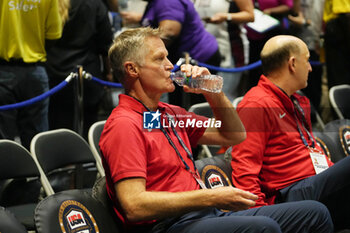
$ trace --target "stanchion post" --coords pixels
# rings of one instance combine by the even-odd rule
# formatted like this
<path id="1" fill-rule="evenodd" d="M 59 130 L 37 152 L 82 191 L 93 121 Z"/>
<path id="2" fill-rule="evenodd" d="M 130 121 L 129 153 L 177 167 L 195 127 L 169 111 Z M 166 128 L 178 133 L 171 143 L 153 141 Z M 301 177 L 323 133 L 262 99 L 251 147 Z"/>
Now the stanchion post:
<path id="1" fill-rule="evenodd" d="M 83 83 L 83 67 L 79 65 L 78 67 L 77 65 L 77 76 L 74 80 L 74 127 L 74 131 L 78 133 L 79 135 L 83 136 L 84 115 L 84 103 L 83 96 L 84 92 Z"/>

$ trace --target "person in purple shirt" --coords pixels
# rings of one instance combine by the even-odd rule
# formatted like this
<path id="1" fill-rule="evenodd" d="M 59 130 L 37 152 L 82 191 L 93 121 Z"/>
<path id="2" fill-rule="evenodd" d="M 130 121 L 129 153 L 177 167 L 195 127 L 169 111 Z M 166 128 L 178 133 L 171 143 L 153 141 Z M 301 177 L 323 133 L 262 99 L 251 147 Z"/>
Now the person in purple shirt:
<path id="1" fill-rule="evenodd" d="M 220 66 L 221 56 L 218 48 L 218 44 L 215 37 L 206 31 L 198 13 L 195 9 L 193 3 L 189 0 L 148 0 L 148 3 L 141 21 L 142 26 L 149 26 L 155 28 L 159 27 L 162 31 L 162 37 L 169 52 L 169 59 L 173 64 L 177 62 L 179 58 L 183 57 L 184 52 L 188 52 L 191 58 L 201 62 L 215 66 Z M 182 101 L 181 90 L 180 92 L 178 87 L 169 97 L 170 103 L 181 105 L 184 107 L 188 107 L 193 104 L 206 101 L 202 96 L 191 95 L 189 102 Z"/>

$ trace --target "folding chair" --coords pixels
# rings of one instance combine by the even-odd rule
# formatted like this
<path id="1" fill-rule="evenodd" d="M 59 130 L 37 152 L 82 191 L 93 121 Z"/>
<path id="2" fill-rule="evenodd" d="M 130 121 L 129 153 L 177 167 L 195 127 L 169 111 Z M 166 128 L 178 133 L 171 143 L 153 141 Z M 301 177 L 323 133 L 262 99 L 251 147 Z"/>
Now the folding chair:
<path id="1" fill-rule="evenodd" d="M 337 150 L 336 155 L 331 158 L 335 157 L 334 162 L 335 162 L 345 157 L 350 155 L 350 120 L 344 119 L 339 119 L 330 122 L 326 124 L 323 132 L 330 138 L 331 138 L 335 145 Z"/>
<path id="2" fill-rule="evenodd" d="M 191 112 L 195 113 L 195 114 L 211 118 L 213 117 L 213 113 L 211 108 L 210 107 L 209 103 L 205 102 L 203 103 L 201 103 L 195 104 L 191 106 L 190 107 L 188 111 Z M 210 146 L 206 145 L 200 145 L 198 146 L 202 148 L 202 151 L 204 155 L 204 157 L 213 157 L 213 154 L 220 149 L 220 147 L 211 145 Z"/>
<path id="3" fill-rule="evenodd" d="M 213 117 L 213 113 L 208 102 L 203 102 L 205 103 L 201 103 L 195 104 L 191 106 L 190 107 L 188 111 L 191 112 L 193 112 L 198 115 L 204 116 L 209 118 Z"/>
<path id="4" fill-rule="evenodd" d="M 233 101 L 232 103 L 235 109 L 237 109 L 238 104 L 242 101 L 243 97 L 244 96 L 239 96 L 241 97 L 236 97 Z"/>
<path id="5" fill-rule="evenodd" d="M 40 181 L 40 172 L 32 156 L 26 148 L 16 142 L 2 138 L 0 141 L 0 179 L 2 182 L 0 198 L 0 204 L 10 210 L 25 227 L 29 230 L 34 230 L 34 210 L 39 200 L 41 186 Z"/>
<path id="6" fill-rule="evenodd" d="M 122 225 L 122 224 L 120 220 L 117 216 L 113 208 L 113 202 L 109 197 L 107 192 L 106 183 L 106 179 L 105 177 L 101 177 L 97 179 L 92 189 L 92 197 L 93 197 L 101 203 L 110 214 L 114 220 L 118 227 L 119 226 L 121 229 Z"/>
<path id="7" fill-rule="evenodd" d="M 339 119 L 350 119 L 350 105 L 349 101 L 350 91 L 350 85 L 346 84 L 342 84 L 344 85 L 339 85 L 331 87 L 329 91 L 329 96 L 331 105 L 335 111 Z"/>
<path id="8" fill-rule="evenodd" d="M 196 166 L 198 170 L 200 176 L 207 188 L 215 188 L 224 186 L 228 186 L 232 185 L 232 170 L 230 162 L 224 158 L 224 155 L 217 155 L 217 156 L 210 158 L 205 158 L 198 160 L 195 161 Z"/>
<path id="9" fill-rule="evenodd" d="M 88 141 L 94 156 L 96 160 L 96 166 L 101 176 L 104 176 L 105 174 L 102 164 L 101 160 L 101 156 L 99 148 L 99 143 L 100 137 L 104 127 L 104 125 L 106 121 L 104 120 L 105 121 L 100 121 L 96 122 L 90 126 L 88 134 Z"/>
<path id="10" fill-rule="evenodd" d="M 65 190 L 47 197 L 38 204 L 35 210 L 35 224 L 38 233 L 46 233 L 50 232 L 54 233 L 63 232 L 61 233 L 72 232 L 92 232 L 115 233 L 122 232 L 118 228 L 112 217 L 100 202 L 92 197 L 90 193 L 83 190 Z"/>
<path id="11" fill-rule="evenodd" d="M 46 174 L 49 180 L 42 180 L 43 186 L 46 192 L 50 195 L 58 191 L 70 189 L 92 188 L 93 185 L 96 179 L 97 171 L 95 158 L 88 143 L 79 135 L 73 131 L 68 129 L 58 129 L 40 133 L 34 136 L 31 142 L 31 152 L 35 160 L 43 170 L 39 170 L 42 174 Z"/>
<path id="12" fill-rule="evenodd" d="M 315 136 L 316 142 L 322 149 L 325 154 L 332 162 L 336 162 L 343 158 L 342 153 L 339 149 L 339 148 L 333 139 L 323 132 L 317 132 L 319 131 L 313 132 L 314 136 Z"/>
<path id="13" fill-rule="evenodd" d="M 11 212 L 7 210 L 3 207 L 0 207 L 0 232 L 9 233 L 27 233 L 27 231 L 23 225 L 19 222 Z"/>

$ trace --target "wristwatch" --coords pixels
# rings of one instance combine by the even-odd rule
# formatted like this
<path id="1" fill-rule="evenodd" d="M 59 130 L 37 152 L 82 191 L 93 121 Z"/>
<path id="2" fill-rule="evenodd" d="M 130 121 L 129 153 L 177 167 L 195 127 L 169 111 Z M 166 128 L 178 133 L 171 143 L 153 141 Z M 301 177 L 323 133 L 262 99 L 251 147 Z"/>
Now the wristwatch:
<path id="1" fill-rule="evenodd" d="M 229 12 L 228 14 L 227 12 L 226 21 L 231 21 L 232 20 L 232 16 Z"/>

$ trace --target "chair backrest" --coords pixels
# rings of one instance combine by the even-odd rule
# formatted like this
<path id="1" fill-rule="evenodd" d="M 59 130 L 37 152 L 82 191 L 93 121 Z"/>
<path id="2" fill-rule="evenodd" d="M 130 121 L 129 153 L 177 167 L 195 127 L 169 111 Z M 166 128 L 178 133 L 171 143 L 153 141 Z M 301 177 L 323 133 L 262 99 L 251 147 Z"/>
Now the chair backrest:
<path id="1" fill-rule="evenodd" d="M 106 187 L 106 179 L 105 177 L 101 177 L 97 179 L 92 189 L 92 196 L 97 200 L 106 208 L 117 224 L 117 225 L 121 226 L 122 224 L 118 217 L 117 216 L 113 208 L 113 203 L 111 199 L 109 198 Z"/>
<path id="2" fill-rule="evenodd" d="M 112 217 L 109 213 L 99 201 L 92 197 L 90 193 L 83 190 L 68 190 L 59 192 L 47 197 L 40 202 L 35 210 L 35 216 L 34 214 L 36 228 L 38 233 L 45 233 L 52 232 L 56 233 L 60 232 L 64 233 L 83 232 L 90 232 L 117 233 L 122 232 L 118 228 Z"/>
<path id="3" fill-rule="evenodd" d="M 34 136 L 31 142 L 31 152 L 35 159 L 42 169 L 41 172 L 50 176 L 49 174 L 60 169 L 65 169 L 74 168 L 70 170 L 75 170 L 77 164 L 79 169 L 82 164 L 91 164 L 95 167 L 96 161 L 89 145 L 82 137 L 73 131 L 68 129 L 58 129 L 56 130 L 52 130 L 40 133 Z M 75 171 L 75 176 L 76 182 L 87 182 L 87 178 L 82 176 L 87 175 L 82 168 L 78 171 Z M 48 195 L 54 194 L 54 190 L 48 181 L 43 178 L 44 188 Z M 69 188 L 80 188 L 77 183 L 73 185 L 69 183 Z M 61 172 L 61 175 L 67 175 L 69 171 Z M 92 188 L 94 180 L 90 183 Z M 69 189 L 67 188 L 62 188 L 58 190 Z M 96 173 L 94 178 L 96 178 Z"/>
<path id="4" fill-rule="evenodd" d="M 201 103 L 195 104 L 191 106 L 190 107 L 188 111 L 191 112 L 195 113 L 195 114 L 211 118 L 213 117 L 213 113 L 211 108 L 208 102 L 203 102 L 205 103 Z M 199 145 L 199 147 L 201 147 L 205 157 L 213 157 L 213 156 L 208 145 Z"/>
<path id="5" fill-rule="evenodd" d="M 231 176 L 232 170 L 231 165 L 229 161 L 224 159 L 224 155 L 219 155 L 209 158 L 205 158 L 198 160 L 195 161 L 196 166 L 201 177 L 207 188 L 213 188 L 232 185 L 232 180 Z"/>
<path id="6" fill-rule="evenodd" d="M 2 139 L 0 142 L 0 180 L 14 178 L 40 177 L 39 171 L 29 151 L 21 145 L 16 142 L 6 139 Z"/>
<path id="7" fill-rule="evenodd" d="M 3 207 L 0 207 L 0 232 L 9 233 L 27 233 L 27 231 L 25 227 L 19 222 L 11 212 L 7 210 Z"/>
<path id="8" fill-rule="evenodd" d="M 346 84 L 342 84 L 344 85 L 339 85 L 331 87 L 329 91 L 329 97 L 331 105 L 335 111 L 339 119 L 350 119 L 350 104 L 348 98 L 350 94 L 350 85 Z"/>
<path id="9" fill-rule="evenodd" d="M 208 102 L 203 102 L 205 103 L 201 103 L 195 104 L 191 106 L 190 107 L 188 111 L 191 112 L 192 112 L 198 115 L 204 116 L 209 118 L 213 117 L 213 113 L 211 108 Z"/>
<path id="10" fill-rule="evenodd" d="M 337 148 L 336 162 L 340 159 L 350 155 L 350 120 L 346 119 L 339 119 L 330 122 L 326 124 L 323 132 L 330 138 L 332 139 Z"/>
<path id="11" fill-rule="evenodd" d="M 37 202 L 39 197 L 41 185 L 39 180 L 40 176 L 39 170 L 29 151 L 16 142 L 5 139 L 1 139 L 0 142 L 0 181 L 2 181 L 2 185 L 0 187 L 0 204 L 6 207 L 14 205 L 27 204 L 25 203 Z M 30 194 L 26 195 L 22 192 L 30 190 Z"/>
<path id="12" fill-rule="evenodd" d="M 29 230 L 34 229 L 34 222 L 33 218 L 34 214 L 34 209 L 39 200 L 40 194 L 40 190 L 42 186 L 40 183 L 40 172 L 30 152 L 21 145 L 16 142 L 4 139 L 0 140 L 0 180 L 3 182 L 0 188 L 0 204 L 15 214 L 20 222 Z M 14 231 L 10 231 L 2 230 L 0 226 L 0 232 L 16 232 Z M 3 219 L 0 216 L 0 221 Z M 2 227 L 3 223 L 0 223 Z M 6 213 L 2 213 L 1 215 Z"/>
<path id="13" fill-rule="evenodd" d="M 104 127 L 106 121 L 104 120 L 105 121 L 100 121 L 96 122 L 90 126 L 88 134 L 88 141 L 96 161 L 96 166 L 101 176 L 104 176 L 105 174 L 102 164 L 100 155 L 101 156 L 99 148 L 99 143 L 100 137 Z"/>
<path id="14" fill-rule="evenodd" d="M 237 108 L 238 104 L 242 101 L 243 97 L 244 96 L 239 96 L 241 97 L 236 97 L 233 101 L 232 103 L 235 109 Z"/>
<path id="15" fill-rule="evenodd" d="M 315 137 L 317 144 L 321 147 L 323 151 L 332 162 L 336 162 L 343 158 L 342 153 L 339 149 L 340 149 L 333 139 L 331 138 L 326 134 L 323 132 L 317 131 L 313 132 L 313 133 Z"/>

